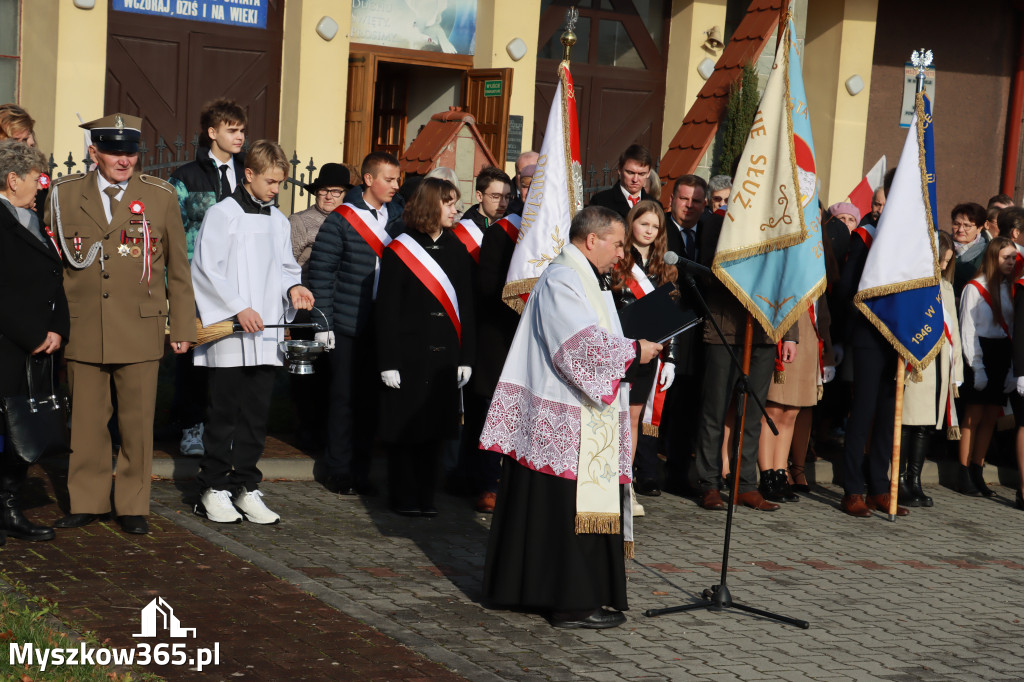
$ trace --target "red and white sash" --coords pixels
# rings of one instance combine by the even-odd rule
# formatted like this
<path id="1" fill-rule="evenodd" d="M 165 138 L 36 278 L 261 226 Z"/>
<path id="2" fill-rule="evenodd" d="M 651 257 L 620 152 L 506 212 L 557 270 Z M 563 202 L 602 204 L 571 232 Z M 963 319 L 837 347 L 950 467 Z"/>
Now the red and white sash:
<path id="1" fill-rule="evenodd" d="M 656 377 L 644 409 L 641 428 L 643 433 L 647 435 L 657 436 L 665 401 L 666 391 L 660 389 L 663 363 L 658 357 L 656 368 Z M 635 262 L 631 270 L 632 279 L 627 279 L 627 285 L 637 300 L 654 291 L 655 287 L 639 265 Z"/>
<path id="2" fill-rule="evenodd" d="M 461 343 L 461 324 L 458 299 L 452 283 L 441 267 L 410 234 L 403 234 L 390 242 L 389 246 L 417 278 L 439 301 L 453 323 L 458 337 Z"/>
<path id="3" fill-rule="evenodd" d="M 518 242 L 522 216 L 515 214 L 510 214 L 497 221 L 492 227 L 500 227 L 513 242 Z"/>
<path id="4" fill-rule="evenodd" d="M 993 311 L 993 319 L 995 319 L 995 306 L 991 296 L 985 287 L 976 279 L 971 279 L 969 284 L 974 286 L 981 296 Z M 1012 335 L 1005 321 L 999 321 L 1000 326 L 1008 338 L 1012 339 Z"/>
<path id="5" fill-rule="evenodd" d="M 369 211 L 346 203 L 334 210 L 345 218 L 356 231 L 373 250 L 379 259 L 383 256 L 384 248 L 388 246 L 392 239 L 385 229 L 372 216 Z M 387 210 L 382 207 L 381 211 Z"/>
<path id="6" fill-rule="evenodd" d="M 467 218 L 456 223 L 453 227 L 453 232 L 466 248 L 469 254 L 475 261 L 479 263 L 480 253 L 480 248 L 482 241 L 483 233 L 472 219 Z"/>
<path id="7" fill-rule="evenodd" d="M 876 233 L 876 226 L 868 224 L 865 224 L 854 229 L 852 232 L 859 235 L 866 246 L 870 249 L 871 246 Z"/>

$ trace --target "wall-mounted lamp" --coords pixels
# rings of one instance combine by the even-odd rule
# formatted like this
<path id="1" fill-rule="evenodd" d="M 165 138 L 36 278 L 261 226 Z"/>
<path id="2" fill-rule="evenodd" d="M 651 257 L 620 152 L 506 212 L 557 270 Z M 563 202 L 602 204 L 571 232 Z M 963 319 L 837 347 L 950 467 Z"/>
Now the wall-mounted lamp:
<path id="1" fill-rule="evenodd" d="M 845 81 L 845 86 L 848 92 L 851 96 L 855 96 L 863 90 L 865 85 L 861 76 L 855 74 Z"/>
<path id="2" fill-rule="evenodd" d="M 526 55 L 527 49 L 526 43 L 520 38 L 515 38 L 506 45 L 506 52 L 513 61 L 519 61 Z"/>
<path id="3" fill-rule="evenodd" d="M 331 41 L 336 35 L 339 29 L 337 22 L 328 16 L 323 16 L 316 25 L 316 32 L 320 37 L 326 41 Z"/>
<path id="4" fill-rule="evenodd" d="M 95 8 L 95 0 L 74 0 L 73 3 L 74 7 L 85 10 L 89 10 Z"/>
<path id="5" fill-rule="evenodd" d="M 724 47 L 724 43 L 722 41 L 722 33 L 720 27 L 714 26 L 705 32 L 706 38 L 702 46 L 706 51 L 714 52 Z"/>
<path id="6" fill-rule="evenodd" d="M 697 69 L 698 73 L 704 80 L 708 80 L 714 72 L 715 66 L 715 62 L 709 58 L 705 58 L 698 64 Z"/>

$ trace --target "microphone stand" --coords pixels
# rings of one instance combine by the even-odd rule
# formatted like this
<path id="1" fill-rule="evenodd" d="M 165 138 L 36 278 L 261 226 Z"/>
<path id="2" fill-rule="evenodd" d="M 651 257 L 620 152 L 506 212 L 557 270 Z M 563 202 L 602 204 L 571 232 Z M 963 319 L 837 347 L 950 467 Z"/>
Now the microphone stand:
<path id="1" fill-rule="evenodd" d="M 736 439 L 733 448 L 734 461 L 732 493 L 728 506 L 722 555 L 720 583 L 702 591 L 700 602 L 644 611 L 643 615 L 651 617 L 699 609 L 717 612 L 732 608 L 806 629 L 810 626 L 809 622 L 756 608 L 734 601 L 727 585 L 728 567 L 734 511 L 738 500 L 743 438 L 748 396 L 754 402 L 773 434 L 778 435 L 777 427 L 768 415 L 762 402 L 749 386 L 749 374 L 753 327 L 751 315 L 747 314 L 745 331 L 744 358 L 741 363 L 711 312 L 690 271 L 695 271 L 712 275 L 711 270 L 686 259 L 681 259 L 678 263 L 680 273 L 705 314 L 728 353 L 733 366 L 740 372 L 735 387 L 737 406 L 735 424 Z"/>

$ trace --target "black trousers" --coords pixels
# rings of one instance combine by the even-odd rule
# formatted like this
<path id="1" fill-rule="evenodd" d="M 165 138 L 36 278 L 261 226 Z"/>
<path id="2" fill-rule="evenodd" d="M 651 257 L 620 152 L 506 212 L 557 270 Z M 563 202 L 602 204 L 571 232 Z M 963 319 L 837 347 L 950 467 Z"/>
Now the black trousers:
<path id="1" fill-rule="evenodd" d="M 855 372 L 852 388 L 852 404 L 847 423 L 844 450 L 844 489 L 846 494 L 884 494 L 890 491 L 889 473 L 891 462 L 894 422 L 897 355 L 893 347 L 876 332 L 861 329 L 853 337 Z M 868 481 L 865 480 L 864 463 L 866 445 L 869 447 L 867 456 Z M 869 433 L 872 442 L 868 445 Z"/>
<path id="2" fill-rule="evenodd" d="M 194 365 L 194 348 L 190 348 L 188 352 L 180 355 L 175 355 L 175 369 L 174 396 L 172 400 L 171 411 L 172 420 L 185 428 L 204 422 L 206 414 L 208 383 L 207 367 L 198 367 Z"/>
<path id="3" fill-rule="evenodd" d="M 703 373 L 698 374 L 677 375 L 668 392 L 659 434 L 662 450 L 666 456 L 666 487 L 680 489 L 687 487 L 689 465 L 693 454 L 696 450 L 701 401 L 701 383 L 703 379 Z M 647 481 L 649 458 L 642 451 L 649 449 L 642 436 L 638 445 L 637 461 L 637 479 Z M 656 461 L 650 463 L 656 465 Z"/>
<path id="4" fill-rule="evenodd" d="M 700 489 L 704 491 L 718 488 L 722 470 L 721 450 L 724 433 L 724 423 L 739 373 L 732 363 L 726 347 L 720 344 L 707 344 L 706 349 L 706 371 L 703 386 L 696 465 Z M 739 470 L 741 492 L 749 492 L 757 488 L 757 457 L 762 416 L 753 400 L 747 400 L 743 436 L 742 460 Z M 770 385 L 777 350 L 775 345 L 753 345 L 751 356 L 749 379 L 751 390 L 764 402 Z M 742 356 L 742 347 L 733 347 L 738 356 Z M 735 462 L 730 470 L 735 471 Z"/>
<path id="5" fill-rule="evenodd" d="M 374 436 L 377 424 L 378 391 L 381 380 L 377 369 L 374 334 L 368 330 L 358 337 L 336 334 L 336 347 L 328 355 L 331 365 L 330 398 L 328 412 L 328 444 L 325 460 L 328 476 L 350 476 L 357 482 L 366 480 L 369 474 Z"/>
<path id="6" fill-rule="evenodd" d="M 470 390 L 468 386 L 463 390 L 464 419 L 459 456 L 459 468 L 467 475 L 474 494 L 490 492 L 497 493 L 501 472 L 501 454 L 478 448 L 480 437 L 485 421 L 491 398 Z"/>
<path id="7" fill-rule="evenodd" d="M 438 474 L 441 440 L 433 440 L 424 442 L 390 444 L 386 446 L 388 457 L 388 480 L 389 500 L 392 508 L 403 510 L 425 510 L 434 507 L 434 497 Z"/>
<path id="8" fill-rule="evenodd" d="M 197 479 L 201 490 L 212 489 L 236 492 L 257 490 L 262 479 L 262 474 L 257 465 L 264 450 L 271 397 L 276 369 L 272 366 L 209 368 L 209 407 L 204 435 L 204 454 Z"/>

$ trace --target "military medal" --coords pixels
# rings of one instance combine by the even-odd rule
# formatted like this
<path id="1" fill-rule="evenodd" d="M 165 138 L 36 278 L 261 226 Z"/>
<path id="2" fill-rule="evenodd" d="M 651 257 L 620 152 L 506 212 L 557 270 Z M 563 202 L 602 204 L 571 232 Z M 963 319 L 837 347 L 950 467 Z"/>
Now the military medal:
<path id="1" fill-rule="evenodd" d="M 153 242 L 149 225 L 144 212 L 145 208 L 144 203 L 138 200 L 135 200 L 129 203 L 129 210 L 131 214 L 141 216 L 142 221 L 142 225 L 139 229 L 143 244 L 141 250 L 137 244 L 131 247 L 131 253 L 132 257 L 144 256 L 142 266 L 142 274 L 139 281 L 141 283 L 145 279 L 150 286 L 152 275 L 152 256 L 151 251 Z"/>
<path id="2" fill-rule="evenodd" d="M 127 244 L 121 243 L 118 248 L 118 254 L 123 257 L 127 257 L 129 254 L 129 248 Z"/>
<path id="3" fill-rule="evenodd" d="M 73 243 L 75 251 L 74 257 L 76 261 L 80 263 L 83 261 L 82 250 L 82 238 L 77 236 L 73 237 Z"/>
<path id="4" fill-rule="evenodd" d="M 137 244 L 130 247 L 129 252 L 132 258 L 138 258 L 142 252 L 141 248 Z"/>

